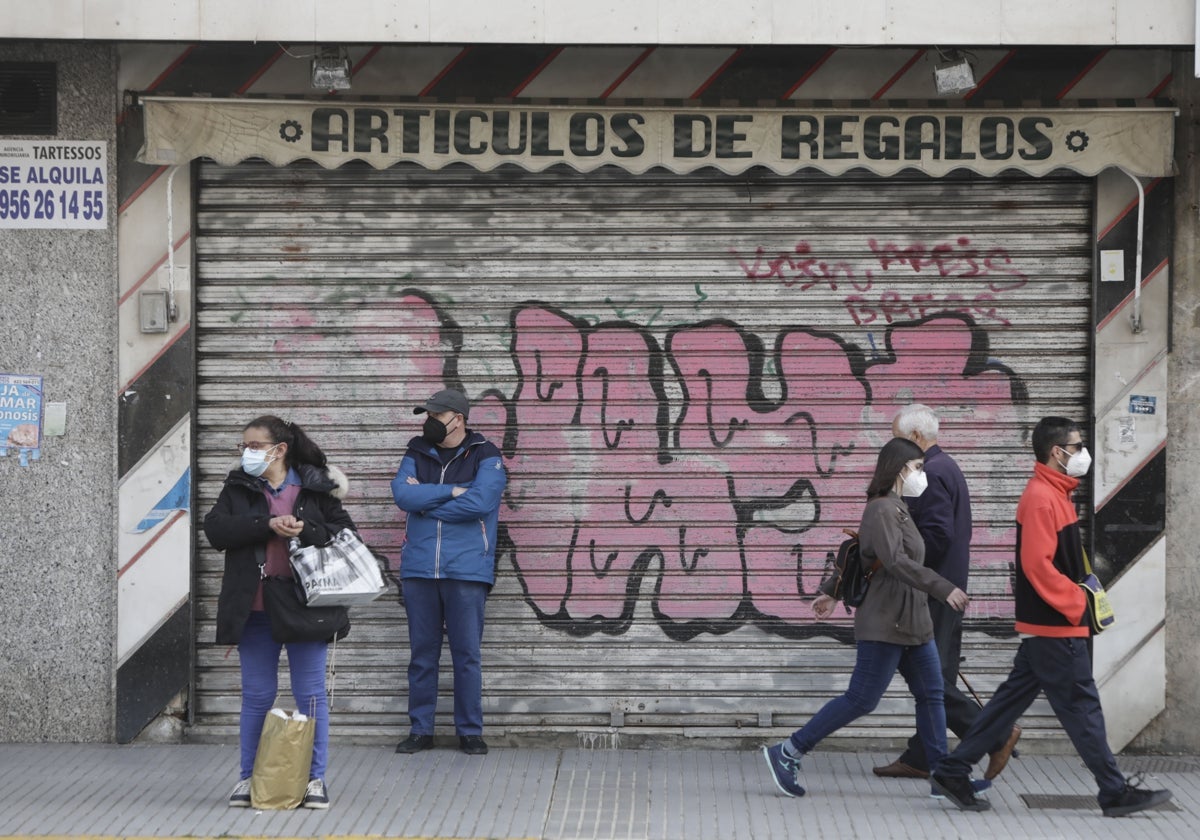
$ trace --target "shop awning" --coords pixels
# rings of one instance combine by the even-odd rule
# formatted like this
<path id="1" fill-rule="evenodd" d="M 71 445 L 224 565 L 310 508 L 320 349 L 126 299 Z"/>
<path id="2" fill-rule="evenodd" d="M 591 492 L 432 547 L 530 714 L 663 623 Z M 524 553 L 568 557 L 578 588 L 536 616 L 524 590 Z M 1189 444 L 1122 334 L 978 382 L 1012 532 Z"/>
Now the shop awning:
<path id="1" fill-rule="evenodd" d="M 962 169 L 988 176 L 1016 170 L 1036 177 L 1064 169 L 1091 176 L 1113 166 L 1143 177 L 1172 176 L 1175 109 L 1159 107 L 940 108 L 836 107 L 714 108 L 664 105 L 514 104 L 475 105 L 403 102 L 218 99 L 144 97 L 145 142 L 138 159 L 147 164 L 174 165 L 205 156 L 227 166 L 256 157 L 280 166 L 307 158 L 329 169 L 357 159 L 382 169 L 406 160 L 434 170 L 456 162 L 484 170 L 511 163 L 535 172 L 562 163 L 584 172 L 611 164 L 636 173 L 660 166 L 678 174 L 711 166 L 730 175 L 761 165 L 780 175 L 811 168 L 832 175 L 862 169 L 881 175 L 916 170 L 937 177 Z"/>

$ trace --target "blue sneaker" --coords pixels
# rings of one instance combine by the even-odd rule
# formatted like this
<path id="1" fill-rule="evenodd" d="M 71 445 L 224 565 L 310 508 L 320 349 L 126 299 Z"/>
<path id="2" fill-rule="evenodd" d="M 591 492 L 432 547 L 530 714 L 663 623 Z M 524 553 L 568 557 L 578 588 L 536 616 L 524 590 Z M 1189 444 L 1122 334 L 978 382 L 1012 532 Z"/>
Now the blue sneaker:
<path id="1" fill-rule="evenodd" d="M 985 779 L 975 779 L 971 778 L 970 784 L 976 796 L 981 796 L 992 787 L 992 781 Z M 930 798 L 940 800 L 947 798 L 936 786 L 931 786 Z"/>
<path id="2" fill-rule="evenodd" d="M 763 746 L 762 751 L 774 781 L 779 790 L 788 796 L 797 797 L 805 795 L 805 789 L 797 782 L 796 775 L 800 767 L 800 759 L 788 757 L 784 752 L 782 743 L 771 746 Z"/>

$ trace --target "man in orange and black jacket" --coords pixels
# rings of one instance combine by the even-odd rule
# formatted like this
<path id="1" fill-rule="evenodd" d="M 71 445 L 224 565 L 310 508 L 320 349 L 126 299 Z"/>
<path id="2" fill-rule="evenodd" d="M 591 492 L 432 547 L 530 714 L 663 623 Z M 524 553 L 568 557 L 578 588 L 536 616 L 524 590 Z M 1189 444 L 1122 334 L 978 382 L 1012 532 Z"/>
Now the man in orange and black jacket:
<path id="1" fill-rule="evenodd" d="M 997 689 L 957 748 L 940 763 L 932 786 L 963 810 L 988 810 L 990 803 L 977 797 L 969 779 L 970 769 L 998 739 L 1007 733 L 1042 691 L 1099 787 L 1098 801 L 1105 816 L 1118 817 L 1146 809 L 1171 799 L 1170 791 L 1145 789 L 1127 781 L 1108 746 L 1102 708 L 1092 672 L 1086 597 L 1077 582 L 1085 578 L 1085 558 L 1077 516 L 1071 495 L 1092 464 L 1077 424 L 1063 417 L 1045 417 L 1034 428 L 1032 442 L 1037 464 L 1017 507 L 1017 547 L 1015 585 L 1015 628 L 1022 638 L 1010 675 Z"/>

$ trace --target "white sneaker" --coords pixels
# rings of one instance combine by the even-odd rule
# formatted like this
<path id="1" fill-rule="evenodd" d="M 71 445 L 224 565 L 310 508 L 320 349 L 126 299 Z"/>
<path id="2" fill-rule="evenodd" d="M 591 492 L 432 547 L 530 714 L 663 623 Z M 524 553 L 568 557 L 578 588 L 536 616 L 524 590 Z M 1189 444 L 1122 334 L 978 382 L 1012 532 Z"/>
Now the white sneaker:
<path id="1" fill-rule="evenodd" d="M 242 779 L 237 782 L 229 797 L 229 807 L 249 808 L 251 804 L 250 785 L 250 779 Z"/>
<path id="2" fill-rule="evenodd" d="M 301 807 L 313 809 L 328 809 L 330 802 L 325 784 L 322 779 L 313 779 L 309 781 L 305 795 Z"/>

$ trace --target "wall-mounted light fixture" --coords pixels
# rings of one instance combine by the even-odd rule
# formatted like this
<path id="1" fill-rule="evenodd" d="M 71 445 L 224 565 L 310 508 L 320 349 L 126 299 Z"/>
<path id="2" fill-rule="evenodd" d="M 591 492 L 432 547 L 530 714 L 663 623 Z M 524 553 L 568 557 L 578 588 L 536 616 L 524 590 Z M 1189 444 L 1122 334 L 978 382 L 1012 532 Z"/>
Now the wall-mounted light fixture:
<path id="1" fill-rule="evenodd" d="M 944 95 L 955 95 L 967 92 L 975 88 L 977 84 L 972 66 L 964 53 L 956 49 L 944 50 L 936 48 L 938 56 L 934 69 L 934 77 L 937 93 Z"/>
<path id="2" fill-rule="evenodd" d="M 311 64 L 311 85 L 313 89 L 324 90 L 347 90 L 351 88 L 351 68 L 348 50 L 344 47 L 324 47 L 319 54 L 314 57 Z"/>

